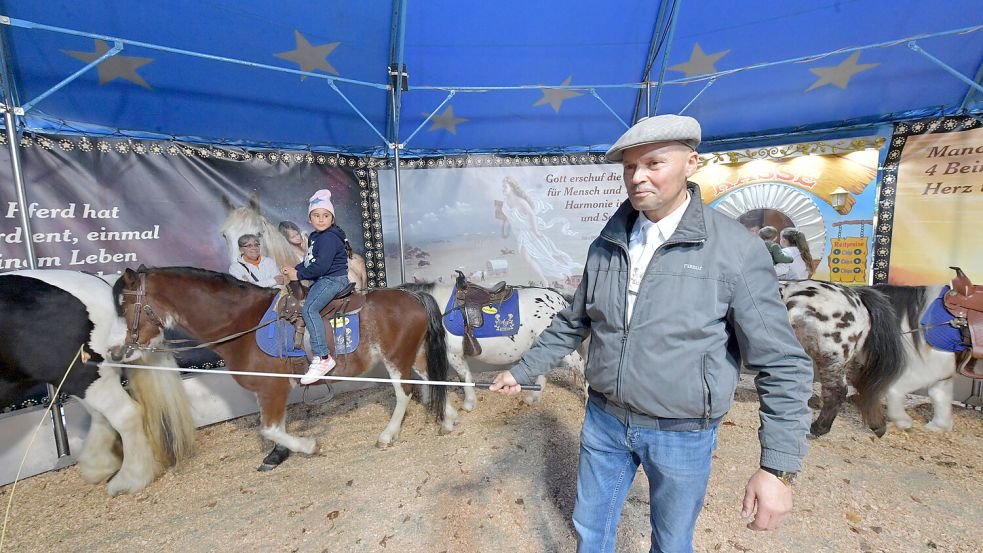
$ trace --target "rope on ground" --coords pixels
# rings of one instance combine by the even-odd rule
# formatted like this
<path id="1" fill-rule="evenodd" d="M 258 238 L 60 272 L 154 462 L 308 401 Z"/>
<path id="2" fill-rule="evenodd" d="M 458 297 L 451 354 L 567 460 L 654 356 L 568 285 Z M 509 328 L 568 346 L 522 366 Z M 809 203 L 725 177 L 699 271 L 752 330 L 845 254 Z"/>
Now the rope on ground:
<path id="1" fill-rule="evenodd" d="M 60 391 L 68 375 L 75 363 L 83 353 L 83 347 L 80 346 L 75 356 L 68 366 L 62 379 L 59 383 L 46 408 L 25 450 L 24 455 L 18 469 L 10 491 L 10 495 L 3 520 L 2 530 L 0 530 L 0 551 L 2 553 L 8 521 L 12 506 L 15 490 L 27 457 L 37 435 L 60 394 Z"/>

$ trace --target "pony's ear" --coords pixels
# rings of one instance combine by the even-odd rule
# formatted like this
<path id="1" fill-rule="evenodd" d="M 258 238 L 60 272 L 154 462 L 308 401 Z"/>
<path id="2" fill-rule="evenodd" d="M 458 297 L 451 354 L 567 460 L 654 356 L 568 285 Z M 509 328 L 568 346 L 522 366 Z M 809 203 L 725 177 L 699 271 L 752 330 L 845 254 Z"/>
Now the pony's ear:
<path id="1" fill-rule="evenodd" d="M 137 272 L 147 272 L 148 268 L 143 264 L 141 263 L 137 270 Z"/>
<path id="2" fill-rule="evenodd" d="M 126 268 L 121 277 L 122 281 L 127 285 L 133 282 L 137 277 L 137 273 L 130 268 Z"/>
<path id="3" fill-rule="evenodd" d="M 260 213 L 260 201 L 257 193 L 255 191 L 248 193 L 248 208 L 256 213 Z"/>
<path id="4" fill-rule="evenodd" d="M 236 209 L 227 195 L 223 194 L 221 197 L 221 202 L 227 214 L 235 209 Z"/>

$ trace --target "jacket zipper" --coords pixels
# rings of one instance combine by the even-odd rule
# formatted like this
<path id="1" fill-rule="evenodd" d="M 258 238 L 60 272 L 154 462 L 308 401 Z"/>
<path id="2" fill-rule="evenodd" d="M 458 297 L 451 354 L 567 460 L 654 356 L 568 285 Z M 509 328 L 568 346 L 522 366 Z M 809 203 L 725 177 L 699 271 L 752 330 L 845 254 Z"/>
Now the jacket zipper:
<path id="1" fill-rule="evenodd" d="M 707 362 L 709 353 L 704 353 L 702 356 L 702 361 L 701 366 L 704 396 L 704 419 L 708 420 L 710 418 L 710 414 L 712 410 L 712 398 L 711 391 L 707 376 L 708 372 Z"/>
<path id="2" fill-rule="evenodd" d="M 634 308 L 631 319 L 629 320 L 627 307 L 628 297 L 628 281 L 625 282 L 624 313 L 623 323 L 624 325 L 624 333 L 622 339 L 622 347 L 616 381 L 616 399 L 620 402 L 624 403 L 622 399 L 621 389 L 623 372 L 623 367 L 627 350 L 627 343 L 631 326 L 630 323 L 634 318 Z M 696 245 L 703 244 L 706 240 L 700 239 L 698 240 L 668 240 L 656 248 L 642 277 L 643 282 L 651 264 L 651 261 L 655 259 L 660 250 L 670 245 L 683 244 L 692 244 Z M 629 278 L 631 260 L 626 244 L 601 235 L 601 237 L 619 247 L 624 254 L 627 261 Z"/>

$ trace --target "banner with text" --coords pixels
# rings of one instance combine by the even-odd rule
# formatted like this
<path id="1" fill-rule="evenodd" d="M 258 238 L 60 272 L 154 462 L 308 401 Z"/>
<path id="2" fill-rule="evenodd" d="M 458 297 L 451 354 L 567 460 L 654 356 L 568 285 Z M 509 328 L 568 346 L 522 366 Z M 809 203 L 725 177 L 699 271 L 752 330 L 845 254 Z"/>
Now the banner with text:
<path id="1" fill-rule="evenodd" d="M 470 156 L 401 161 L 400 197 L 397 205 L 394 170 L 379 171 L 388 266 L 391 280 L 396 279 L 400 260 L 398 226 L 402 224 L 406 281 L 450 281 L 458 269 L 479 283 L 506 280 L 514 284 L 544 284 L 571 292 L 580 281 L 588 247 L 626 197 L 621 164 L 606 164 L 598 153 L 563 156 Z M 764 225 L 795 226 L 806 234 L 817 269 L 815 277 L 847 283 L 866 283 L 870 264 L 867 252 L 872 230 L 878 148 L 885 141 L 881 136 L 835 143 L 814 143 L 774 148 L 780 159 L 756 159 L 751 151 L 701 154 L 701 168 L 693 177 L 706 203 L 743 222 L 750 231 Z M 829 155 L 807 155 L 813 151 Z"/>
<path id="2" fill-rule="evenodd" d="M 259 233 L 264 254 L 282 263 L 298 263 L 306 246 L 303 236 L 312 230 L 307 220 L 307 200 L 316 189 L 330 188 L 339 226 L 346 231 L 356 251 L 381 252 L 381 229 L 374 169 L 363 159 L 307 152 L 254 151 L 167 142 L 32 135 L 24 135 L 20 149 L 24 175 L 27 213 L 38 267 L 112 274 L 144 264 L 149 266 L 186 265 L 227 272 L 239 254 L 236 241 L 242 233 Z M 26 237 L 11 171 L 8 146 L 1 147 L 0 156 L 0 272 L 27 268 Z M 300 238 L 287 230 L 291 223 L 302 232 Z"/>
<path id="3" fill-rule="evenodd" d="M 875 282 L 908 285 L 946 284 L 954 275 L 949 266 L 959 266 L 974 280 L 983 281 L 983 242 L 979 239 L 978 224 L 983 218 L 983 126 L 975 117 L 947 117 L 896 124 L 884 170 L 882 193 L 879 207 Z"/>

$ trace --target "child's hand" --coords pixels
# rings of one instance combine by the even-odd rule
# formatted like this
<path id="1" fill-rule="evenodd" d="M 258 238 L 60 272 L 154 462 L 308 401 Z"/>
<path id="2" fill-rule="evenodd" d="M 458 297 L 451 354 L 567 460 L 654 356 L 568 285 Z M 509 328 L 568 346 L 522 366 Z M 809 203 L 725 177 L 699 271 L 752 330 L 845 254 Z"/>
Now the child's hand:
<path id="1" fill-rule="evenodd" d="M 291 281 L 295 281 L 298 280 L 297 274 L 297 270 L 295 268 L 286 266 L 281 268 L 281 272 Z"/>

